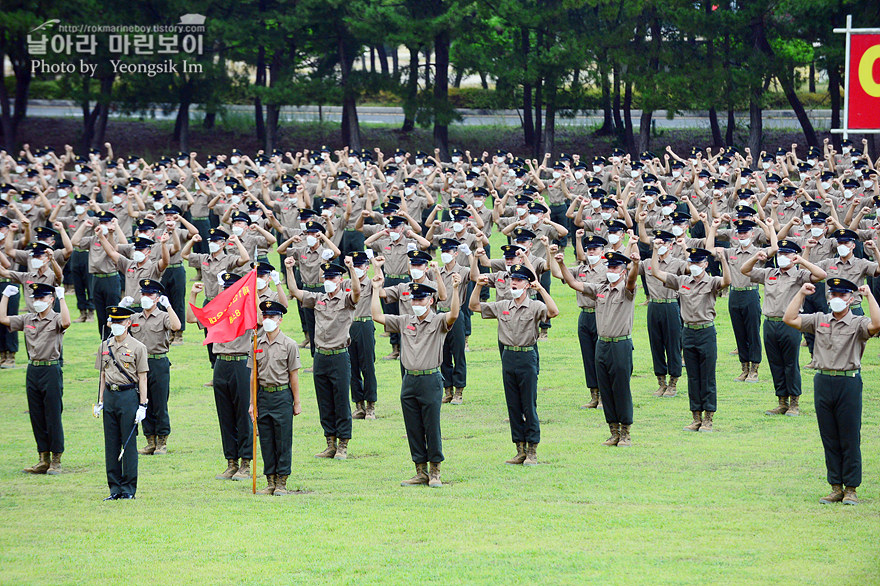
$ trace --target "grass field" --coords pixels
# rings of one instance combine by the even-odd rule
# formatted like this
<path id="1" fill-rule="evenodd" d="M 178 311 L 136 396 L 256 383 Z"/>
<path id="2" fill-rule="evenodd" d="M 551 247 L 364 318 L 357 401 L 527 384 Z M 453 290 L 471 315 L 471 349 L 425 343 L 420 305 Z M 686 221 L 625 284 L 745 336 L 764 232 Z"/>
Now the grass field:
<path id="1" fill-rule="evenodd" d="M 101 422 L 90 415 L 96 392 L 94 356 L 98 341 L 95 324 L 73 324 L 65 338 L 65 474 L 53 477 L 24 475 L 20 469 L 35 462 L 36 450 L 26 411 L 23 367 L 0 372 L 0 411 L 3 415 L 0 471 L 0 584 L 198 583 L 203 584 L 370 583 L 589 583 L 702 584 L 706 583 L 873 584 L 880 582 L 880 402 L 876 390 L 880 377 L 877 341 L 870 341 L 862 368 L 865 383 L 862 445 L 864 472 L 860 507 L 820 506 L 816 500 L 827 492 L 822 450 L 813 408 L 811 374 L 805 370 L 801 417 L 768 417 L 762 412 L 776 403 L 765 364 L 758 385 L 732 382 L 739 370 L 725 299 L 718 301 L 719 403 L 715 434 L 681 432 L 690 421 L 684 380 L 675 399 L 656 399 L 645 325 L 646 307 L 636 307 L 633 448 L 601 447 L 608 431 L 600 412 L 578 410 L 586 396 L 576 333 L 577 310 L 573 292 L 554 281 L 552 290 L 562 311 L 541 351 L 538 410 L 543 427 L 537 468 L 509 467 L 502 462 L 513 454 L 500 379 L 495 324 L 475 317 L 464 406 L 443 406 L 443 489 L 401 488 L 398 482 L 413 475 L 400 411 L 398 362 L 378 361 L 379 399 L 376 421 L 355 421 L 348 462 L 317 460 L 311 456 L 324 447 L 310 375 L 301 375 L 304 413 L 295 419 L 291 486 L 303 493 L 282 498 L 252 496 L 250 484 L 213 480 L 225 468 L 211 389 L 201 386 L 212 377 L 200 334 L 188 328 L 183 346 L 172 347 L 171 433 L 168 456 L 141 456 L 137 501 L 101 502 L 106 493 Z M 282 326 L 290 336 L 301 339 L 294 311 Z M 388 352 L 388 339 L 377 337 L 377 356 Z"/>

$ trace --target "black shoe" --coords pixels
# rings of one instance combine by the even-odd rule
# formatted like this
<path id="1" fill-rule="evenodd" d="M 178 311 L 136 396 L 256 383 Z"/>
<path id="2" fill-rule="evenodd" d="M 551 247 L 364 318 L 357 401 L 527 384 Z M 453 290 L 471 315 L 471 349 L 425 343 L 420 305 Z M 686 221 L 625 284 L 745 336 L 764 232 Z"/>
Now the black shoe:
<path id="1" fill-rule="evenodd" d="M 116 500 L 120 499 L 122 495 L 118 494 L 119 493 L 115 493 L 103 499 L 104 501 L 115 500 Z"/>
<path id="2" fill-rule="evenodd" d="M 121 500 L 124 500 L 135 499 L 135 494 L 123 493 L 117 497 Z"/>

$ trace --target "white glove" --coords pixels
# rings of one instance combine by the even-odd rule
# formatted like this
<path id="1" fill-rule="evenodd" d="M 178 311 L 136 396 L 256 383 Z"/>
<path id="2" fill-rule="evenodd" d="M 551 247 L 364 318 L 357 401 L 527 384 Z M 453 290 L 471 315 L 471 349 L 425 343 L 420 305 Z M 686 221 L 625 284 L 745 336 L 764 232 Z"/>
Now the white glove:
<path id="1" fill-rule="evenodd" d="M 218 275 L 217 273 L 217 280 L 218 284 L 222 287 L 223 285 L 223 279 L 222 277 L 223 273 L 219 273 Z"/>
<path id="2" fill-rule="evenodd" d="M 462 253 L 466 255 L 470 255 L 471 251 L 467 244 L 460 244 L 458 248 L 458 250 Z"/>
<path id="3" fill-rule="evenodd" d="M 62 286 L 58 287 L 55 287 L 55 297 L 58 299 L 64 299 L 65 292 L 65 288 Z"/>
<path id="4" fill-rule="evenodd" d="M 93 407 L 93 414 L 96 418 L 99 416 L 103 409 L 103 404 L 102 402 L 95 405 Z"/>
<path id="5" fill-rule="evenodd" d="M 170 301 L 166 295 L 162 295 L 157 302 L 167 308 L 170 307 Z"/>
<path id="6" fill-rule="evenodd" d="M 7 297 L 11 297 L 19 293 L 18 287 L 14 285 L 7 285 L 3 291 L 2 295 Z"/>
<path id="7" fill-rule="evenodd" d="M 147 409 L 146 405 L 141 404 L 138 408 L 136 414 L 134 423 L 137 424 L 141 422 L 145 419 L 146 415 Z"/>
<path id="8" fill-rule="evenodd" d="M 134 303 L 134 299 L 130 296 L 126 296 L 119 302 L 119 306 L 125 308 L 129 307 Z"/>
<path id="9" fill-rule="evenodd" d="M 374 255 L 373 250 L 371 249 L 366 249 L 365 252 L 368 259 L 372 259 Z"/>
<path id="10" fill-rule="evenodd" d="M 416 250 L 417 248 L 416 244 L 413 242 L 409 242 L 407 245 L 407 252 L 410 252 Z"/>
<path id="11" fill-rule="evenodd" d="M 277 270 L 273 270 L 270 274 L 270 276 L 273 282 L 276 286 L 280 284 L 280 276 Z"/>
<path id="12" fill-rule="evenodd" d="M 328 261 L 332 259 L 333 257 L 333 253 L 330 249 L 326 249 L 322 251 L 321 256 L 323 260 Z"/>

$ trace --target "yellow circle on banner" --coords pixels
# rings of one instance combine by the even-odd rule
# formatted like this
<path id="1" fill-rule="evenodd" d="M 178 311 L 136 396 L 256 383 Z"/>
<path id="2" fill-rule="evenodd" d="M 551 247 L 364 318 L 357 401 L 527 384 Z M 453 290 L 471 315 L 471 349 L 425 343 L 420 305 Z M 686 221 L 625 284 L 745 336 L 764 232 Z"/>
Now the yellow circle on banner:
<path id="1" fill-rule="evenodd" d="M 874 80 L 873 71 L 874 65 L 880 58 L 880 45 L 876 45 L 867 49 L 860 60 L 858 70 L 858 76 L 860 85 L 869 96 L 876 98 L 880 98 L 880 83 Z"/>

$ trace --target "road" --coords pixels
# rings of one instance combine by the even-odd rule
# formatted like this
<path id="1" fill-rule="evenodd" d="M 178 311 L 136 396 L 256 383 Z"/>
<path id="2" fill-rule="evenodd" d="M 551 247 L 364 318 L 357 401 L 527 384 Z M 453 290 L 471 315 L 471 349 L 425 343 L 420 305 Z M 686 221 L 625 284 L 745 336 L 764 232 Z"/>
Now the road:
<path id="1" fill-rule="evenodd" d="M 518 110 L 478 110 L 458 109 L 462 119 L 454 125 L 477 126 L 505 126 L 518 127 L 522 124 Z M 341 121 L 341 108 L 334 106 L 319 107 L 315 106 L 286 106 L 282 108 L 281 122 L 316 122 L 320 120 L 336 122 Z M 653 124 L 657 130 L 670 129 L 708 128 L 709 121 L 707 112 L 683 112 L 668 116 L 666 111 L 656 111 L 653 117 Z M 64 117 L 78 118 L 82 116 L 80 107 L 72 101 L 31 100 L 28 105 L 28 116 L 57 118 Z M 371 124 L 396 126 L 402 124 L 404 117 L 402 109 L 398 107 L 363 106 L 358 108 L 358 116 L 361 124 Z M 763 115 L 764 129 L 777 129 L 800 130 L 800 125 L 793 112 L 785 110 L 766 110 Z M 588 112 L 572 117 L 557 116 L 557 127 L 573 127 L 596 126 L 602 123 L 601 113 Z M 162 120 L 175 120 L 176 108 L 166 114 L 160 107 L 138 116 L 133 116 L 117 112 L 111 112 L 111 118 L 128 117 L 141 117 Z M 830 126 L 831 110 L 814 110 L 808 113 L 816 130 L 827 130 Z M 227 111 L 248 116 L 252 115 L 253 106 L 241 105 L 226 106 Z M 746 125 L 748 121 L 748 112 L 737 113 L 738 124 Z M 191 110 L 191 120 L 198 120 L 203 116 L 196 105 Z M 633 110 L 632 117 L 634 125 L 638 129 L 641 111 Z M 726 115 L 720 116 L 720 123 L 724 126 Z"/>

